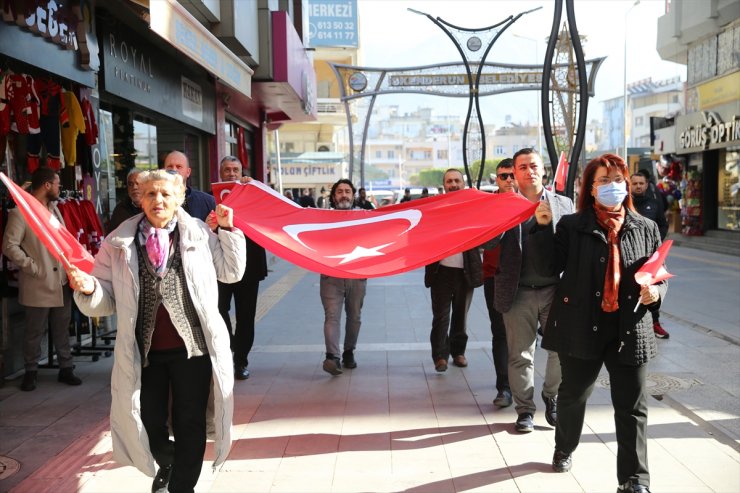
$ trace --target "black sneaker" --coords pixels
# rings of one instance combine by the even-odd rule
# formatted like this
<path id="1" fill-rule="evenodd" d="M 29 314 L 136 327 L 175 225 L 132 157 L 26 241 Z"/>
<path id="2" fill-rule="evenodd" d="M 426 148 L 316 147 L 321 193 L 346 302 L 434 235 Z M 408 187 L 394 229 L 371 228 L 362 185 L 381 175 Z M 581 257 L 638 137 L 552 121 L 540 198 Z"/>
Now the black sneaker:
<path id="1" fill-rule="evenodd" d="M 172 465 L 167 465 L 160 468 L 157 473 L 152 484 L 151 493 L 166 493 L 168 484 L 171 476 L 172 470 Z"/>
<path id="2" fill-rule="evenodd" d="M 240 380 L 245 380 L 249 378 L 250 374 L 250 373 L 246 366 L 239 365 L 235 365 L 235 379 Z"/>
<path id="3" fill-rule="evenodd" d="M 335 376 L 343 374 L 341 363 L 338 357 L 327 357 L 323 363 L 323 370 L 328 373 Z"/>
<path id="4" fill-rule="evenodd" d="M 571 469 L 572 463 L 572 455 L 561 451 L 556 450 L 553 457 L 552 464 L 552 469 L 556 472 L 562 473 L 563 472 L 567 472 Z"/>
<path id="5" fill-rule="evenodd" d="M 354 356 L 353 351 L 344 351 L 342 355 L 342 367 L 349 369 L 353 369 L 357 367 L 357 364 Z"/>
<path id="6" fill-rule="evenodd" d="M 70 367 L 66 368 L 63 368 L 59 370 L 58 377 L 58 382 L 65 383 L 72 386 L 76 386 L 81 384 L 82 382 L 73 372 L 74 367 Z"/>
<path id="7" fill-rule="evenodd" d="M 524 433 L 528 433 L 534 431 L 533 415 L 529 413 L 523 413 L 518 415 L 518 418 L 515 424 L 515 428 L 517 432 Z"/>
<path id="8" fill-rule="evenodd" d="M 548 398 L 542 392 L 541 396 L 546 406 L 545 416 L 547 423 L 554 427 L 556 426 L 557 422 L 557 395 L 553 397 Z"/>
<path id="9" fill-rule="evenodd" d="M 510 406 L 512 403 L 512 395 L 510 389 L 505 389 L 499 392 L 498 392 L 493 402 L 494 405 L 501 408 Z"/>
<path id="10" fill-rule="evenodd" d="M 649 487 L 634 482 L 631 480 L 623 484 L 618 487 L 617 493 L 650 493 Z"/>
<path id="11" fill-rule="evenodd" d="M 20 388 L 23 391 L 32 391 L 36 389 L 37 371 L 29 371 L 27 370 L 24 375 Z"/>

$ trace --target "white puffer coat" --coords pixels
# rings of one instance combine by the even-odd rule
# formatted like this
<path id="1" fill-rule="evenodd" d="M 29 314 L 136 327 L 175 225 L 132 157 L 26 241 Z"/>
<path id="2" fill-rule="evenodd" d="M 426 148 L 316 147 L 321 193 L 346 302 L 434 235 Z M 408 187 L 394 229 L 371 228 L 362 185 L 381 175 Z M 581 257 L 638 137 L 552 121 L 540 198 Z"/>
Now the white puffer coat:
<path id="1" fill-rule="evenodd" d="M 96 279 L 94 292 L 88 296 L 75 291 L 75 300 L 83 313 L 90 316 L 106 316 L 117 313 L 117 328 L 111 384 L 112 400 L 110 419 L 114 460 L 121 464 L 134 466 L 147 475 L 154 476 L 156 471 L 155 461 L 150 451 L 148 438 L 140 416 L 141 360 L 135 336 L 135 329 L 138 312 L 139 280 L 137 253 L 134 239 L 142 214 L 138 214 L 120 225 L 104 242 L 96 258 L 92 274 Z M 180 251 L 188 288 L 203 329 L 213 369 L 212 393 L 207 425 L 209 438 L 215 440 L 215 468 L 225 460 L 231 447 L 231 427 L 233 412 L 233 393 L 234 375 L 228 332 L 218 310 L 218 292 L 216 280 L 230 284 L 242 278 L 246 262 L 246 246 L 244 236 L 240 231 L 219 230 L 217 234 L 212 233 L 203 222 L 178 209 L 176 213 L 180 237 Z"/>

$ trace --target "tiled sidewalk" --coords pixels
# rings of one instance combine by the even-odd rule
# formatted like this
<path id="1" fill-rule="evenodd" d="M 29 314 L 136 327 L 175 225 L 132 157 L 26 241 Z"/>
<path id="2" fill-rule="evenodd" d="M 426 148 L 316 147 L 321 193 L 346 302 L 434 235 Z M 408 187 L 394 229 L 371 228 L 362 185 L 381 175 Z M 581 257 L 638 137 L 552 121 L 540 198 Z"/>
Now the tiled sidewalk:
<path id="1" fill-rule="evenodd" d="M 482 292 L 476 294 L 470 317 L 469 368 L 452 367 L 444 374 L 435 373 L 428 348 L 429 300 L 419 271 L 369 282 L 357 355 L 359 367 L 334 378 L 322 371 L 323 342 L 317 277 L 279 261 L 261 293 L 270 303 L 258 324 L 257 344 L 250 358 L 251 379 L 236 383 L 235 441 L 228 461 L 215 473 L 206 462 L 197 492 L 614 492 L 617 487 L 614 428 L 608 388 L 597 387 L 589 403 L 581 444 L 575 454 L 571 473 L 552 473 L 553 431 L 538 412 L 535 432 L 523 435 L 513 432 L 514 408 L 498 410 L 491 404 L 494 394 L 489 332 Z M 110 400 L 108 385 L 110 359 L 77 365 L 86 382 L 77 389 L 55 384 L 51 372 L 34 393 L 15 393 L 0 400 L 0 453 L 21 460 L 24 480 L 0 482 L 0 492 L 148 492 L 152 481 L 131 467 L 120 467 L 111 461 L 109 433 L 105 413 Z M 662 401 L 650 398 L 649 453 L 653 492 L 740 492 L 740 458 L 738 442 L 708 421 L 692 416 L 668 397 Z M 674 324 L 671 342 L 660 341 L 662 353 L 650 370 L 687 375 L 680 362 L 688 351 L 715 351 L 716 339 Z M 545 354 L 537 353 L 536 387 L 538 396 Z M 47 459 L 33 463 L 34 454 Z"/>

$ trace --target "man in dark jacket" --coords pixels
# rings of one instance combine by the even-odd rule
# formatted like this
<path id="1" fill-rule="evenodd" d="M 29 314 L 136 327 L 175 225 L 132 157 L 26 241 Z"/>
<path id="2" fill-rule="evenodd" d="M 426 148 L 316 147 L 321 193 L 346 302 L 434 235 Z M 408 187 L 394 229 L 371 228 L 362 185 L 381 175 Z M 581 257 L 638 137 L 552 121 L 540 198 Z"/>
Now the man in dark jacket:
<path id="1" fill-rule="evenodd" d="M 181 175 L 186 185 L 186 196 L 185 201 L 182 206 L 184 210 L 193 217 L 205 221 L 209 213 L 215 209 L 216 205 L 214 197 L 207 193 L 192 188 L 188 183 L 192 170 L 189 165 L 189 161 L 186 155 L 179 151 L 172 151 L 165 157 L 164 164 L 164 169 L 174 171 Z"/>
<path id="2" fill-rule="evenodd" d="M 259 283 L 267 277 L 266 250 L 246 236 L 247 254 L 247 265 L 242 279 L 235 283 L 218 283 L 219 297 L 218 308 L 229 332 L 234 364 L 234 372 L 236 380 L 244 380 L 249 378 L 248 357 L 254 342 L 255 334 L 255 319 L 258 299 Z M 242 165 L 238 158 L 231 156 L 226 156 L 220 161 L 219 172 L 221 181 L 240 181 L 242 177 Z M 230 312 L 232 297 L 234 302 L 236 325 L 232 332 L 232 326 Z"/>
<path id="3" fill-rule="evenodd" d="M 501 251 L 499 268 L 495 278 L 495 293 L 494 308 L 502 313 L 506 330 L 509 358 L 508 378 L 518 416 L 515 426 L 516 431 L 526 433 L 534 430 L 534 357 L 538 325 L 545 327 L 559 277 L 550 262 L 554 246 L 553 240 L 554 228 L 561 217 L 573 212 L 573 203 L 569 198 L 554 194 L 545 189 L 542 181 L 544 170 L 542 159 L 534 149 L 524 148 L 514 155 L 514 173 L 520 193 L 531 202 L 539 204 L 532 218 L 505 232 L 500 241 Z M 546 407 L 545 413 L 546 421 L 554 427 L 557 420 L 557 394 L 561 378 L 560 365 L 557 353 L 548 351 L 542 394 Z"/>
<path id="4" fill-rule="evenodd" d="M 665 238 L 668 231 L 668 224 L 665 215 L 664 207 L 661 199 L 650 193 L 649 187 L 650 183 L 643 173 L 634 173 L 631 178 L 631 187 L 633 203 L 638 213 L 643 216 L 653 221 L 657 224 L 662 242 Z M 668 339 L 670 335 L 661 325 L 659 320 L 660 312 L 658 305 L 649 308 L 652 315 L 653 323 L 653 329 L 656 337 L 662 339 Z"/>
<path id="5" fill-rule="evenodd" d="M 141 201 L 141 192 L 139 188 L 137 179 L 142 170 L 137 168 L 131 168 L 127 174 L 127 197 L 116 205 L 112 213 L 106 235 L 114 230 L 124 221 L 142 212 L 140 205 Z"/>
<path id="6" fill-rule="evenodd" d="M 467 313 L 471 303 L 474 289 L 482 284 L 482 264 L 481 255 L 477 247 L 445 258 L 425 267 L 425 286 L 431 288 L 431 297 L 433 317 L 430 339 L 433 359 L 437 373 L 447 371 L 448 357 L 453 356 L 453 364 L 459 367 L 466 367 L 468 363 L 465 357 L 465 351 L 467 343 L 466 323 Z M 443 176 L 444 192 L 449 193 L 464 189 L 464 177 L 458 169 L 448 169 Z"/>

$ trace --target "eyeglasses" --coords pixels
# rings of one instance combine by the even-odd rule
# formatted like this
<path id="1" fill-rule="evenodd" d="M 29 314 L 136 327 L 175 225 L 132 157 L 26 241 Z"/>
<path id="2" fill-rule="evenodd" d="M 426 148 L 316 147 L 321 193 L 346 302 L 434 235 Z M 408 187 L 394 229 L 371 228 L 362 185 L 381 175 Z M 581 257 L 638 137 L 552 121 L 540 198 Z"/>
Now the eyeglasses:
<path id="1" fill-rule="evenodd" d="M 618 175 L 611 179 L 608 177 L 604 176 L 594 180 L 594 183 L 598 186 L 600 186 L 608 184 L 613 182 L 618 184 L 622 183 L 626 181 L 624 177 L 622 175 Z"/>
<path id="2" fill-rule="evenodd" d="M 514 173 L 499 173 L 498 175 L 497 173 L 497 178 L 499 178 L 502 180 L 515 179 Z"/>

